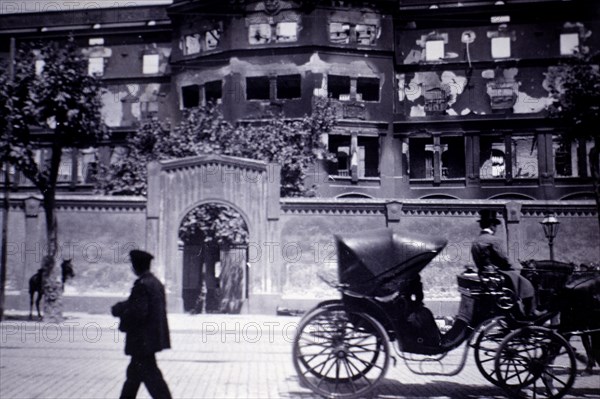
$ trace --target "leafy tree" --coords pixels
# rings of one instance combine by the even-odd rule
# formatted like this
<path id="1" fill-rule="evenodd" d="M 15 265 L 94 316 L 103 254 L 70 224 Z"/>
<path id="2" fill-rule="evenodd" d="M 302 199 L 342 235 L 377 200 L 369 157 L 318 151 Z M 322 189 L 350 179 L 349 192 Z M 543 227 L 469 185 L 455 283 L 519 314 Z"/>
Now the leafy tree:
<path id="1" fill-rule="evenodd" d="M 217 204 L 205 204 L 194 209 L 186 216 L 179 229 L 179 236 L 184 242 L 189 241 L 199 235 L 201 235 L 205 243 L 213 243 L 228 246 L 248 243 L 248 231 L 245 223 L 240 214 L 229 206 Z"/>
<path id="2" fill-rule="evenodd" d="M 547 79 L 551 95 L 555 101 L 549 108 L 551 116 L 564 120 L 569 128 L 562 136 L 563 142 L 570 143 L 579 139 L 592 140 L 594 145 L 589 154 L 588 161 L 590 168 L 598 214 L 598 221 L 600 226 L 600 91 L 600 72 L 599 65 L 600 53 L 593 54 L 586 51 L 578 54 L 567 63 L 550 69 Z"/>
<path id="3" fill-rule="evenodd" d="M 25 46 L 18 51 L 13 82 L 7 82 L 6 69 L 2 69 L 0 80 L 5 80 L 0 87 L 0 104 L 3 120 L 11 122 L 10 129 L 3 126 L 0 146 L 3 158 L 20 171 L 31 181 L 41 194 L 46 224 L 47 254 L 43 264 L 45 278 L 44 293 L 60 292 L 59 269 L 54 267 L 58 246 L 55 206 L 56 189 L 61 158 L 66 148 L 87 147 L 103 136 L 104 131 L 101 116 L 101 84 L 97 79 L 88 75 L 86 59 L 71 37 L 65 42 L 50 42 L 34 46 Z M 45 319 L 57 321 L 62 319 L 60 295 L 45 295 Z M 35 150 L 42 148 L 41 141 L 50 142 L 49 146 L 42 147 L 49 150 L 48 157 L 38 164 L 35 159 Z M 36 61 L 43 61 L 43 70 L 36 69 Z"/>

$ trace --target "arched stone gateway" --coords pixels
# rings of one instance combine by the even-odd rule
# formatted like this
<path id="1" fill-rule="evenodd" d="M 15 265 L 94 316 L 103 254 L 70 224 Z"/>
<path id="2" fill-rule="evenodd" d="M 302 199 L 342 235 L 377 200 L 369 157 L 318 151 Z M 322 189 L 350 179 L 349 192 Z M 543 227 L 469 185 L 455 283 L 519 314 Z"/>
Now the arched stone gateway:
<path id="1" fill-rule="evenodd" d="M 166 284 L 169 306 L 172 311 L 183 311 L 184 279 L 184 265 L 198 248 L 186 247 L 179 238 L 179 230 L 185 218 L 191 211 L 204 204 L 222 204 L 240 213 L 248 229 L 248 245 L 260 247 L 278 240 L 277 223 L 280 210 L 279 198 L 280 180 L 280 170 L 278 165 L 252 160 L 214 155 L 206 155 L 169 161 L 153 162 L 148 165 L 148 192 L 146 234 L 146 249 L 155 255 L 154 269 L 156 273 Z M 251 270 L 248 281 L 243 283 L 242 290 L 247 288 L 250 293 L 271 293 L 277 284 L 267 261 L 264 257 L 252 257 L 248 266 Z M 234 246 L 206 252 L 208 256 L 216 257 L 216 251 L 221 262 L 238 263 L 246 259 L 246 247 Z M 237 280 L 240 276 L 226 277 L 225 285 Z M 233 287 L 234 292 L 241 287 Z"/>

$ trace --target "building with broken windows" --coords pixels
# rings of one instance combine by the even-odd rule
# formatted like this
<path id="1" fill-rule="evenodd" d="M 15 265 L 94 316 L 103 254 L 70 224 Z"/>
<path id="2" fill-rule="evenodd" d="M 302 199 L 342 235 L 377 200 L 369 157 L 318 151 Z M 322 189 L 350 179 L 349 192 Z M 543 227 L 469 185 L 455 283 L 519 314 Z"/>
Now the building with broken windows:
<path id="1" fill-rule="evenodd" d="M 193 257 L 176 235 L 177 225 L 193 207 L 211 200 L 233 207 L 246 219 L 251 245 L 245 250 L 244 291 L 261 311 L 288 298 L 318 296 L 322 291 L 316 272 L 335 261 L 331 235 L 347 229 L 365 229 L 385 226 L 447 236 L 451 245 L 432 270 L 469 263 L 468 241 L 477 232 L 476 211 L 485 206 L 504 211 L 507 243 L 513 259 L 548 258 L 546 244 L 539 222 L 548 211 L 559 215 L 562 230 L 556 242 L 559 260 L 581 262 L 598 260 L 598 229 L 592 189 L 589 155 L 593 141 L 563 142 L 559 136 L 570 128 L 548 117 L 549 91 L 547 72 L 580 51 L 600 50 L 600 15 L 596 3 L 579 0 L 473 0 L 289 1 L 279 0 L 249 1 L 176 0 L 169 4 L 24 13 L 7 1 L 0 17 L 0 52 L 7 58 L 9 37 L 20 41 L 61 39 L 71 32 L 89 59 L 89 73 L 102 77 L 105 87 L 103 116 L 112 136 L 96 148 L 79 148 L 65 154 L 60 177 L 63 193 L 59 200 L 65 241 L 88 240 L 74 256 L 96 277 L 79 289 L 87 293 L 121 275 L 113 265 L 122 262 L 127 245 L 149 248 L 156 253 L 159 273 L 170 288 L 171 303 L 179 303 L 184 289 L 199 291 Z M 277 111 L 292 119 L 310 113 L 315 96 L 330 97 L 337 116 L 336 127 L 324 139 L 336 159 L 317 163 L 309 179 L 317 186 L 317 198 L 281 199 L 269 178 L 258 195 L 250 186 L 225 184 L 223 174 L 211 184 L 215 165 L 267 176 L 269 167 L 214 157 L 168 163 L 151 170 L 149 198 L 93 196 L 92 170 L 128 155 L 123 141 L 149 116 L 179 120 L 183 110 L 215 101 L 228 121 L 237 122 L 255 120 Z M 16 246 L 10 264 L 25 264 L 22 270 L 14 266 L 10 279 L 14 292 L 22 292 L 27 274 L 38 267 L 25 238 L 43 232 L 28 182 L 14 173 L 18 187 L 14 191 Z M 106 228 L 94 237 L 80 238 L 90 213 Z M 429 277 L 431 287 L 440 284 L 433 271 Z M 168 185 L 180 178 L 182 185 Z"/>

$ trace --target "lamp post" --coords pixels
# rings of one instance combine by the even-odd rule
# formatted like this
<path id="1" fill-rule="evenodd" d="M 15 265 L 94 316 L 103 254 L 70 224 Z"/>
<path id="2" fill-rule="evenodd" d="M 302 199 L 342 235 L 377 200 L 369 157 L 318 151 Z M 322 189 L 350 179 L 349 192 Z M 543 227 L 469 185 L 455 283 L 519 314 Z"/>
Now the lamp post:
<path id="1" fill-rule="evenodd" d="M 554 261 L 553 241 L 557 234 L 559 227 L 560 223 L 553 213 L 545 217 L 540 223 L 543 228 L 546 239 L 547 237 L 549 247 L 550 255 L 550 260 Z"/>

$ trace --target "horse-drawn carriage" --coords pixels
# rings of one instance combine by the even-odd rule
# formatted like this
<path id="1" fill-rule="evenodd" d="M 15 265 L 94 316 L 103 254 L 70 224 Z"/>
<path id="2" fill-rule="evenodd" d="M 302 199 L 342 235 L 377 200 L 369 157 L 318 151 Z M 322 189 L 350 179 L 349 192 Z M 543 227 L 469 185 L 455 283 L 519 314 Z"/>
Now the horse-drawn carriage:
<path id="1" fill-rule="evenodd" d="M 550 309 L 541 316 L 530 317 L 524 314 L 510 282 L 499 273 L 480 274 L 469 268 L 457 276 L 461 301 L 457 317 L 449 330 L 440 332 L 432 314 L 423 304 L 423 293 L 419 272 L 447 245 L 445 240 L 413 235 L 396 233 L 388 229 L 336 236 L 338 255 L 338 283 L 329 283 L 341 293 L 341 299 L 324 301 L 306 314 L 301 321 L 294 341 L 293 362 L 302 384 L 317 394 L 328 397 L 362 397 L 370 393 L 385 376 L 392 358 L 391 349 L 402 359 L 412 372 L 424 375 L 456 375 L 465 366 L 468 349 L 473 347 L 476 366 L 487 380 L 503 389 L 512 397 L 560 398 L 573 386 L 577 371 L 575 352 L 568 340 L 572 335 L 600 334 L 600 328 L 583 330 L 578 325 L 553 324 L 559 309 Z M 428 364 L 441 364 L 448 353 L 465 343 L 460 362 L 453 370 L 431 371 Z"/>

